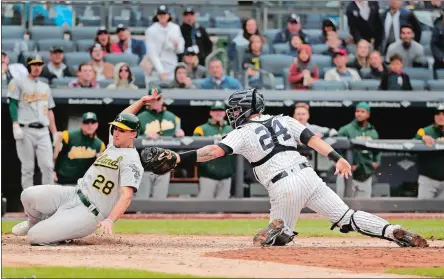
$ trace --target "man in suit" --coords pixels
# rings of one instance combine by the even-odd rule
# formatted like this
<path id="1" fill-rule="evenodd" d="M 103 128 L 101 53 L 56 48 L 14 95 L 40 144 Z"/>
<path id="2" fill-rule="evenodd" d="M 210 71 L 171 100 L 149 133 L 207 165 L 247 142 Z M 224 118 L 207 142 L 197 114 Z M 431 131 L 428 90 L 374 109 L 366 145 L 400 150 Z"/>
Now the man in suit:
<path id="1" fill-rule="evenodd" d="M 134 54 L 139 56 L 139 62 L 142 60 L 146 53 L 146 46 L 144 42 L 144 41 L 131 38 L 131 34 L 127 27 L 122 24 L 117 25 L 116 33 L 119 40 L 118 45 L 124 54 Z"/>
<path id="2" fill-rule="evenodd" d="M 355 44 L 356 44 L 362 39 L 366 40 L 372 43 L 377 50 L 381 43 L 383 26 L 379 14 L 379 6 L 378 2 L 355 0 L 348 4 L 346 13 L 348 21 L 348 25 Z"/>
<path id="3" fill-rule="evenodd" d="M 389 3 L 390 8 L 383 12 L 381 16 L 381 21 L 384 27 L 383 30 L 384 34 L 382 40 L 383 41 L 381 50 L 385 53 L 389 45 L 400 39 L 400 26 L 408 24 L 412 26 L 414 33 L 415 37 L 415 41 L 419 42 L 421 38 L 421 28 L 418 20 L 414 14 L 409 10 L 405 8 L 401 8 L 402 0 L 390 0 Z"/>

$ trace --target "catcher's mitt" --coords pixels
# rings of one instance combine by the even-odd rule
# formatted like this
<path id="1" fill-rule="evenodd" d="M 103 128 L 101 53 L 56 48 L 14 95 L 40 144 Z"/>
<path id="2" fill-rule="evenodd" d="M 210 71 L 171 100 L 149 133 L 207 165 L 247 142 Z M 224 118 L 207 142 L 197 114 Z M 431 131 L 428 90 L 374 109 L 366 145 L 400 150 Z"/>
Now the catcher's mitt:
<path id="1" fill-rule="evenodd" d="M 147 147 L 140 153 L 141 161 L 142 165 L 146 171 L 149 171 L 159 175 L 165 174 L 169 172 L 175 168 L 177 164 L 177 154 L 169 150 L 157 147 Z"/>

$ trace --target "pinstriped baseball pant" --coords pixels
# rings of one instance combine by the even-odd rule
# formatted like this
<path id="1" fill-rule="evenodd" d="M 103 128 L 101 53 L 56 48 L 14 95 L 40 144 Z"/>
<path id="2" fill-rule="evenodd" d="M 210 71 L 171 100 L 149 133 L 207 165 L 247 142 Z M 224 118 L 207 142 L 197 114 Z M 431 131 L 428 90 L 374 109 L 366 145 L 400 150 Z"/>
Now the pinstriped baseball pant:
<path id="1" fill-rule="evenodd" d="M 375 215 L 362 211 L 353 211 L 327 186 L 312 168 L 305 168 L 301 170 L 297 167 L 286 171 L 290 174 L 268 187 L 271 205 L 270 214 L 270 221 L 276 219 L 283 219 L 285 222 L 287 234 L 292 234 L 301 211 L 305 206 L 329 219 L 333 224 L 339 221 L 338 226 L 350 225 L 352 213 L 355 224 L 352 224 L 353 229 L 357 230 L 356 225 L 363 231 L 378 237 L 382 235 L 384 226 L 389 224 L 387 221 Z M 393 230 L 401 227 L 397 225 L 391 225 L 386 228 L 384 236 L 393 240 Z"/>

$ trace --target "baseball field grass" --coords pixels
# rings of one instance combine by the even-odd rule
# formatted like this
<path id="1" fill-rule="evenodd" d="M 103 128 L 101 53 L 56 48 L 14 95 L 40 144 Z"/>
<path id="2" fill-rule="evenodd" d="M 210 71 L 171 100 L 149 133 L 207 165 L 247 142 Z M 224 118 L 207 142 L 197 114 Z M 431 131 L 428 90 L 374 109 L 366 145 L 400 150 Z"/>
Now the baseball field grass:
<path id="1" fill-rule="evenodd" d="M 159 234 L 182 235 L 231 235 L 235 236 L 248 235 L 253 235 L 261 228 L 265 227 L 268 221 L 264 219 L 250 220 L 196 220 L 192 219 L 182 220 L 128 220 L 124 219 L 119 221 L 115 224 L 114 233 L 137 234 Z M 423 219 L 419 220 L 393 219 L 388 221 L 393 224 L 400 224 L 405 228 L 420 234 L 428 239 L 444 240 L 444 219 Z M 312 220 L 308 219 L 299 220 L 295 229 L 301 237 L 343 237 L 362 236 L 356 233 L 343 234 L 337 229 L 330 231 L 331 224 L 328 220 L 318 219 Z M 2 233 L 10 233 L 13 226 L 19 222 L 15 220 L 2 220 Z"/>
<path id="2" fill-rule="evenodd" d="M 384 272 L 389 273 L 406 275 L 410 275 L 423 276 L 432 277 L 443 278 L 444 276 L 444 267 L 433 267 L 429 268 L 418 268 L 398 269 L 389 269 Z"/>

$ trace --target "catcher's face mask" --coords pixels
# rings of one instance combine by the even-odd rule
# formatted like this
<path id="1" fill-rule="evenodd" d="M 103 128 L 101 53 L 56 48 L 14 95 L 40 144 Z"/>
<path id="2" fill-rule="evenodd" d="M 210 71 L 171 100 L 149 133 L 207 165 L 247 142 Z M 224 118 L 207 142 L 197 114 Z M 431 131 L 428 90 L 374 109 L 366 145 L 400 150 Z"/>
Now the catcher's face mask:
<path id="1" fill-rule="evenodd" d="M 230 124 L 233 128 L 236 128 L 240 125 L 244 123 L 248 120 L 248 116 L 250 115 L 251 109 L 244 111 L 243 112 L 243 108 L 239 106 L 235 106 L 226 110 L 228 120 Z"/>

